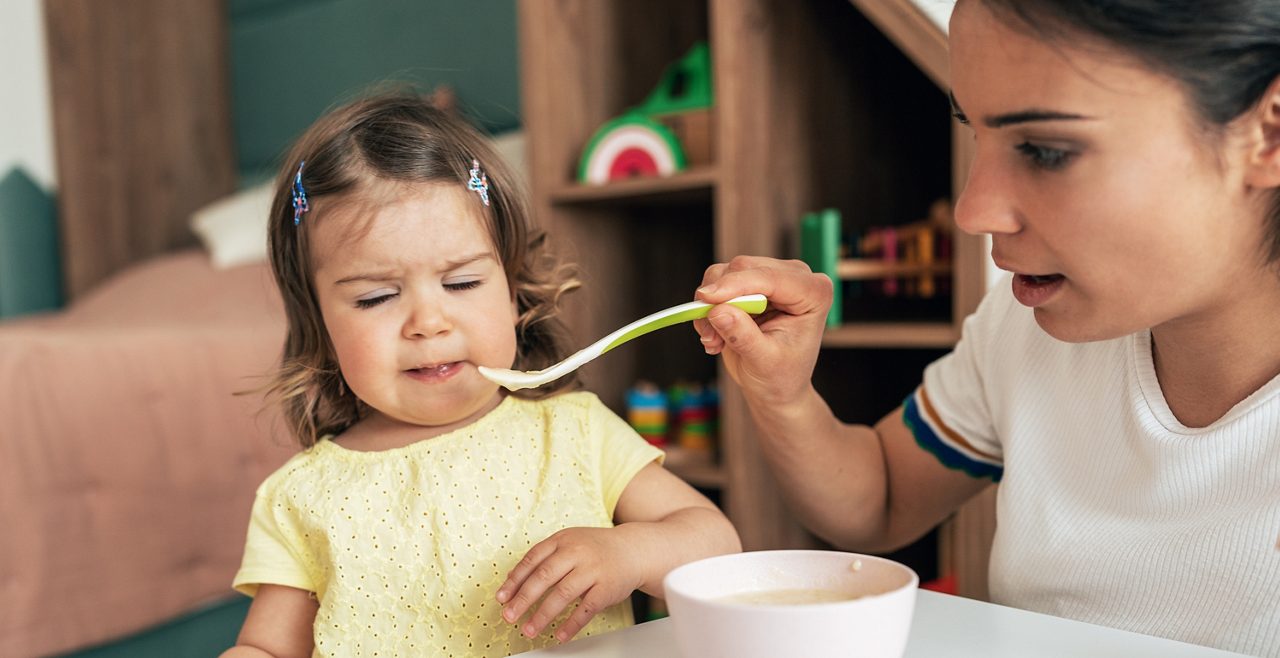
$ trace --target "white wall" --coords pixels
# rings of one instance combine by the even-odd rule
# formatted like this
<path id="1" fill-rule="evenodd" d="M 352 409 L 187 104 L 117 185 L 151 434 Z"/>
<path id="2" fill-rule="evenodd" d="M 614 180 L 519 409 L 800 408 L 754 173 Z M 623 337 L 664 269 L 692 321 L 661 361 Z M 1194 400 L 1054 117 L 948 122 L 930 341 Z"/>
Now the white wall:
<path id="1" fill-rule="evenodd" d="M 38 0 L 0 0 L 0 177 L 18 164 L 46 189 L 52 190 L 56 180 L 48 87 L 42 2 Z"/>

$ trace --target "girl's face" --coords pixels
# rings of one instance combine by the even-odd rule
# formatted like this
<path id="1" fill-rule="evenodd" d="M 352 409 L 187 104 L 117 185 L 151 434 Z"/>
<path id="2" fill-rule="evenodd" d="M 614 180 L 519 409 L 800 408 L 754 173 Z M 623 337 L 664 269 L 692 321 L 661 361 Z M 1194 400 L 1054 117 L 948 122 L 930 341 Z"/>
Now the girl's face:
<path id="1" fill-rule="evenodd" d="M 311 247 L 315 269 L 314 282 L 323 317 L 344 379 L 354 394 L 388 420 L 411 426 L 431 426 L 435 434 L 471 423 L 495 407 L 500 401 L 497 386 L 480 376 L 475 366 L 510 367 L 516 355 L 515 308 L 503 270 L 485 227 L 480 199 L 458 184 L 380 184 L 358 199 L 344 200 L 313 227 Z"/>
<path id="2" fill-rule="evenodd" d="M 1219 138 L 1207 136 L 1196 124 L 1187 97 L 1176 82 L 1138 65 L 1133 59 L 1083 40 L 1046 44 L 1000 22 L 979 0 L 961 0 L 954 11 L 950 32 L 953 93 L 957 108 L 973 129 L 977 149 L 968 182 L 955 207 L 956 222 L 966 232 L 991 234 L 996 265 L 1015 274 L 1012 291 L 1021 303 L 1034 309 L 1038 324 L 1050 335 L 1069 342 L 1108 339 L 1174 321 L 1193 326 L 1240 297 L 1275 285 L 1275 277 L 1264 267 L 1262 211 L 1244 180 L 1243 147 L 1231 131 Z"/>

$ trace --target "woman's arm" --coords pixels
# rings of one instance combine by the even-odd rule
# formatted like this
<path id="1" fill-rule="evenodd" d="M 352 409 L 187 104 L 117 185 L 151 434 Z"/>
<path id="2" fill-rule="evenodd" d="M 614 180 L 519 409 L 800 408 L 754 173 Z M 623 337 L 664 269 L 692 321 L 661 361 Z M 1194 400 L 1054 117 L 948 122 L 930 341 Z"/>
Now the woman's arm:
<path id="1" fill-rule="evenodd" d="M 949 469 L 917 445 L 899 410 L 884 417 L 874 428 L 839 421 L 811 383 L 832 294 L 831 281 L 824 275 L 812 273 L 804 263 L 759 257 L 741 257 L 708 269 L 697 295 L 702 300 L 718 304 L 741 294 L 764 293 L 771 307 L 755 319 L 735 307 L 724 305 L 714 308 L 706 319 L 694 323 L 708 354 L 721 354 L 728 372 L 742 390 L 760 435 L 762 451 L 789 503 L 809 529 L 835 545 L 854 550 L 881 551 L 908 543 L 926 532 L 989 483 Z"/>
<path id="2" fill-rule="evenodd" d="M 513 624 L 528 611 L 534 611 L 521 630 L 529 638 L 539 634 L 563 610 L 577 600 L 575 611 L 555 632 L 561 642 L 570 639 L 600 611 L 627 598 L 636 588 L 661 597 L 663 577 L 674 567 L 700 558 L 742 550 L 738 534 L 720 510 L 698 491 L 654 462 L 641 469 L 622 492 L 615 510 L 615 528 L 570 528 L 559 531 L 529 550 L 498 591 L 497 600 L 505 605 L 503 617 Z"/>
<path id="3" fill-rule="evenodd" d="M 318 607 L 318 603 L 309 592 L 291 587 L 276 585 L 261 585 L 255 596 L 235 646 L 222 654 L 220 658 L 310 658 L 314 647 L 313 625 Z"/>

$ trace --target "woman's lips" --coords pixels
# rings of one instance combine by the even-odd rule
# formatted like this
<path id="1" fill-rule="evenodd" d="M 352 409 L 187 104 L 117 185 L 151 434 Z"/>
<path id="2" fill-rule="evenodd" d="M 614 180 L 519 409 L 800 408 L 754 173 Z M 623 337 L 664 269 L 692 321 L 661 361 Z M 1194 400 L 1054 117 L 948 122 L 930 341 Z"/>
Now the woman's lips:
<path id="1" fill-rule="evenodd" d="M 1027 307 L 1036 308 L 1048 302 L 1065 285 L 1065 277 L 1059 274 L 1041 275 L 1015 274 L 1012 283 L 1012 291 L 1017 301 Z"/>

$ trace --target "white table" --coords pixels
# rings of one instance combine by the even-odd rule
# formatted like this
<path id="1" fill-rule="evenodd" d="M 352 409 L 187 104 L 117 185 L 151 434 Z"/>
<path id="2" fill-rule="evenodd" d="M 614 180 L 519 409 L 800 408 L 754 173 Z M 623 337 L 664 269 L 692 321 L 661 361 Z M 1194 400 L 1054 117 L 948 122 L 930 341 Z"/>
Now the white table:
<path id="1" fill-rule="evenodd" d="M 905 658 L 1227 658 L 1238 654 L 1114 629 L 928 591 L 920 589 Z M 670 619 L 661 619 L 605 635 L 574 641 L 558 647 L 519 654 L 523 658 L 544 658 L 570 656 L 589 658 L 675 658 L 679 656 Z"/>

